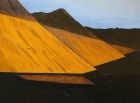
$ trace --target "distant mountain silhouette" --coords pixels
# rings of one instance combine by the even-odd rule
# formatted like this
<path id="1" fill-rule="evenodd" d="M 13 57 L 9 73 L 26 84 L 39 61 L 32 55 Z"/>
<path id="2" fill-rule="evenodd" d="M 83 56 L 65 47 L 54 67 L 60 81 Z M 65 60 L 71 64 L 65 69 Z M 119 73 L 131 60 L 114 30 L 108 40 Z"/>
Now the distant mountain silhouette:
<path id="1" fill-rule="evenodd" d="M 140 29 L 120 29 L 122 28 L 118 29 L 120 28 L 116 29 L 98 29 L 86 28 L 89 30 L 94 33 L 95 33 L 95 35 L 107 42 L 111 44 L 112 44 L 128 48 L 131 50 L 129 51 L 138 50 L 140 49 Z"/>
<path id="2" fill-rule="evenodd" d="M 52 12 L 48 13 L 41 12 L 37 12 L 32 14 L 39 22 L 45 25 L 55 28 L 62 29 L 73 33 L 89 36 L 93 36 L 92 33 L 87 30 L 78 22 L 64 9 L 59 9 Z"/>

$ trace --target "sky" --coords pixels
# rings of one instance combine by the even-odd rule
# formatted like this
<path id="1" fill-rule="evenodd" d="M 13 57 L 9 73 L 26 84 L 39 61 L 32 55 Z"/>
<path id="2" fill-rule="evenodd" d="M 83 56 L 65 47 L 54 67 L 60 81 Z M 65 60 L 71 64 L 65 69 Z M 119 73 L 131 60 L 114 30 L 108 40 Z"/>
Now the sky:
<path id="1" fill-rule="evenodd" d="M 117 28 L 115 27 L 124 28 L 140 28 L 140 0 L 20 0 L 23 5 L 31 12 L 50 12 L 55 10 L 59 8 L 63 8 L 67 10 L 73 17 L 83 25 L 95 28 Z"/>

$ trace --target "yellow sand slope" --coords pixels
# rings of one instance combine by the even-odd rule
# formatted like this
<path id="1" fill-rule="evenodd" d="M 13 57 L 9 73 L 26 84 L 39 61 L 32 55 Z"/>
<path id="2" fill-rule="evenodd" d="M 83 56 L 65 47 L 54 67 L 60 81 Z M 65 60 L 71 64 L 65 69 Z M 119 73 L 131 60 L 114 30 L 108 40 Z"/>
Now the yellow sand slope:
<path id="1" fill-rule="evenodd" d="M 49 75 L 43 74 L 45 75 L 41 74 L 38 74 L 34 75 L 36 74 L 32 75 L 30 74 L 26 75 L 28 74 L 24 75 L 26 74 L 21 74 L 20 77 L 26 80 L 38 81 L 49 82 L 63 83 L 66 84 L 87 84 L 91 85 L 95 84 L 83 76 L 71 75 Z"/>
<path id="2" fill-rule="evenodd" d="M 0 62 L 0 72 L 8 72 L 29 73 L 66 73 L 79 74 L 95 70 L 95 69 L 76 54 L 65 45 L 53 35 L 38 23 L 34 21 L 26 20 L 6 15 L 2 14 L 0 14 L 0 57 L 1 55 Z"/>
<path id="3" fill-rule="evenodd" d="M 135 51 L 134 49 L 130 48 L 120 45 L 109 43 L 107 44 L 109 44 L 114 48 L 120 52 L 125 55 Z"/>
<path id="4" fill-rule="evenodd" d="M 51 32 L 59 39 L 75 52 L 85 60 L 92 65 L 95 66 L 118 59 L 123 58 L 121 57 L 125 57 L 122 54 L 115 49 L 110 46 L 103 41 L 96 37 L 93 37 L 93 38 L 80 35 L 68 32 L 63 30 L 50 27 L 47 27 L 47 29 Z"/>

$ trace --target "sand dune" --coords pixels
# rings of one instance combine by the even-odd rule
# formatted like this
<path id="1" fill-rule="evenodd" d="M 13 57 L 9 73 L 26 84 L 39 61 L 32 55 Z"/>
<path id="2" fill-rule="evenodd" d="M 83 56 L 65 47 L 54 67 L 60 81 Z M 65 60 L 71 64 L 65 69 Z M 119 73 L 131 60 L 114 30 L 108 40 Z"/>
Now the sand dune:
<path id="1" fill-rule="evenodd" d="M 114 48 L 120 52 L 125 55 L 127 54 L 135 51 L 135 49 L 124 46 L 121 45 L 108 43 L 109 44 Z"/>
<path id="2" fill-rule="evenodd" d="M 121 53 L 114 49 L 110 46 L 98 38 L 91 38 L 89 37 L 76 34 L 62 30 L 50 27 L 47 27 L 47 29 L 51 32 L 59 39 L 64 43 L 71 49 L 75 52 L 85 60 L 92 65 L 95 66 L 118 59 L 122 58 L 124 56 Z"/>
<path id="3" fill-rule="evenodd" d="M 74 19 L 66 10 L 62 9 L 59 9 L 50 13 L 45 13 L 41 12 L 37 13 L 33 13 L 33 16 L 42 24 L 48 27 L 46 28 L 51 32 L 60 40 L 80 56 L 89 63 L 94 66 L 106 63 L 123 57 L 123 55 L 103 41 L 97 37 L 92 33 L 89 31 Z"/>
<path id="4" fill-rule="evenodd" d="M 0 13 L 0 24 L 1 22 L 0 29 L 0 53 L 1 57 L 0 60 L 0 64 L 2 67 L 0 71 L 3 72 L 8 72 L 29 73 L 58 73 L 79 74 L 94 70 L 96 69 L 90 65 L 81 58 L 64 44 L 59 40 L 51 33 L 34 20 L 24 19 L 18 15 L 17 16 L 13 15 L 12 14 L 17 11 L 15 10 L 19 2 L 16 0 L 14 0 L 12 3 L 17 5 L 13 8 L 12 9 L 13 5 L 12 6 L 10 0 L 2 0 L 0 3 L 1 5 L 5 5 L 1 8 L 2 11 L 5 10 L 5 13 Z M 25 9 L 21 6 L 19 4 L 17 9 L 21 10 Z M 22 15 L 27 14 L 25 10 L 24 12 L 21 12 Z M 3 7 L 7 7 L 5 8 L 3 10 Z M 11 11 L 13 12 L 11 15 Z M 10 11 L 8 10 L 11 9 Z"/>
<path id="5" fill-rule="evenodd" d="M 24 20 L 18 18 L 12 17 L 6 15 L 0 14 L 0 19 L 2 24 L 0 25 L 1 31 L 0 45 L 2 54 L 9 65 L 11 65 L 13 69 L 12 71 L 15 72 L 42 72 L 55 73 L 53 72 L 60 73 L 64 73 L 68 72 L 71 73 L 75 73 L 79 71 L 84 70 L 85 72 L 89 70 L 95 70 L 67 47 L 61 42 L 57 39 L 49 32 L 40 25 L 38 23 L 30 21 Z M 1 71 L 5 72 L 5 68 L 4 67 Z M 65 68 L 68 70 L 63 70 Z"/>

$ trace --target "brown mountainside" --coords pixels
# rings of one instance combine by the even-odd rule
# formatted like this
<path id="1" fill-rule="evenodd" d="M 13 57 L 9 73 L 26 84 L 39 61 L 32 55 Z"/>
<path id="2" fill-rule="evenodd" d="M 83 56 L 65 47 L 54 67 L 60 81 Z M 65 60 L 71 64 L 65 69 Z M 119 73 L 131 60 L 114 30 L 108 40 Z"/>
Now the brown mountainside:
<path id="1" fill-rule="evenodd" d="M 27 10 L 20 4 L 18 0 L 0 0 L 0 13 L 3 14 L 9 15 L 22 18 L 24 19 L 35 20 Z"/>
<path id="2" fill-rule="evenodd" d="M 116 29 L 98 29 L 86 28 L 95 34 L 97 36 L 107 42 L 113 45 L 116 45 L 121 46 L 127 48 L 129 48 L 130 52 L 134 51 L 135 50 L 139 50 L 140 48 L 140 29 L 118 29 L 120 28 Z"/>
<path id="3" fill-rule="evenodd" d="M 59 9 L 52 12 L 48 13 L 41 12 L 37 12 L 32 14 L 39 22 L 43 24 L 51 27 L 60 29 L 68 31 L 74 33 L 82 35 L 90 36 L 94 36 L 90 34 L 93 34 L 87 30 L 78 22 L 65 10 L 63 9 Z"/>

